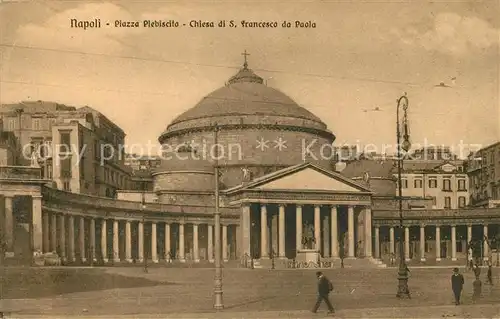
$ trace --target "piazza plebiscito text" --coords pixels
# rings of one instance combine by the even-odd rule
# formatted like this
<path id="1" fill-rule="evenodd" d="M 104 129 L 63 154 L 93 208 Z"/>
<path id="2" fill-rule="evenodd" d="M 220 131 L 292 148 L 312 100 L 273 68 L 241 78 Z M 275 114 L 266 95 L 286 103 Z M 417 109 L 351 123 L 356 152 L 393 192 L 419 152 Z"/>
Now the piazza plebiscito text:
<path id="1" fill-rule="evenodd" d="M 174 20 L 143 20 L 131 21 L 125 20 L 103 21 L 99 18 L 96 18 L 88 20 L 82 20 L 74 18 L 70 18 L 70 28 L 77 28 L 85 30 L 90 29 L 96 29 L 109 27 L 120 28 L 178 28 L 182 27 L 197 28 L 254 28 L 258 29 L 267 28 L 316 28 L 316 22 L 310 20 L 306 21 L 295 20 L 293 21 L 260 21 L 242 20 L 238 21 L 234 20 L 222 20 L 214 21 L 194 20 L 184 23 Z"/>

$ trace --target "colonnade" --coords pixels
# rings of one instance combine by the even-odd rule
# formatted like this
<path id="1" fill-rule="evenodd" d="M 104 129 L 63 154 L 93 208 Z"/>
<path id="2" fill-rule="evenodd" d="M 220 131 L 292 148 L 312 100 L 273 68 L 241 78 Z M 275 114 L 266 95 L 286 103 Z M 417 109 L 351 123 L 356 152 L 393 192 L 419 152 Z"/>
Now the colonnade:
<path id="1" fill-rule="evenodd" d="M 20 195 L 27 199 L 31 198 L 31 214 L 27 214 L 26 216 L 30 216 L 31 220 L 27 220 L 25 221 L 31 225 L 30 230 L 30 241 L 29 245 L 34 251 L 42 249 L 42 195 Z M 14 251 L 15 238 L 14 233 L 15 219 L 13 207 L 14 205 L 14 196 L 6 195 L 2 195 L 4 208 L 3 211 L 4 213 L 2 217 L 3 225 L 1 225 L 2 239 L 5 245 L 5 251 L 8 253 L 13 253 Z"/>
<path id="2" fill-rule="evenodd" d="M 457 261 L 457 243 L 464 241 L 466 245 L 474 239 L 472 230 L 473 224 L 467 224 L 467 234 L 466 238 L 461 238 L 457 241 L 457 227 L 465 225 L 429 225 L 421 224 L 417 226 L 419 229 L 418 243 L 419 241 L 418 254 L 420 261 L 426 261 L 428 249 L 426 247 L 431 243 L 434 248 L 435 252 L 433 256 L 437 262 L 444 258 L 450 257 L 452 261 Z M 399 251 L 395 238 L 395 226 L 384 226 L 374 225 L 374 258 L 381 258 L 381 249 L 380 228 L 385 227 L 389 228 L 389 254 L 397 255 Z M 407 261 L 411 260 L 410 255 L 410 226 L 406 225 L 404 227 L 404 256 Z M 482 247 L 482 254 L 487 261 L 490 252 L 490 248 L 487 242 L 483 240 Z M 489 238 L 489 224 L 482 224 L 482 234 L 481 239 L 485 238 Z M 448 248 L 443 255 L 442 248 L 443 241 L 451 240 L 450 254 L 448 256 Z M 426 236 L 426 227 L 434 227 L 434 239 L 429 240 L 430 236 Z M 449 228 L 450 234 L 450 238 L 442 236 L 442 228 Z"/>
<path id="3" fill-rule="evenodd" d="M 146 257 L 156 264 L 161 259 L 168 261 L 177 260 L 184 263 L 187 259 L 200 263 L 200 241 L 199 230 L 200 226 L 206 227 L 206 251 L 202 255 L 212 263 L 214 259 L 214 231 L 213 225 L 205 223 L 181 222 L 172 223 L 161 221 L 149 221 L 122 219 L 107 219 L 80 215 L 60 214 L 48 212 L 43 213 L 43 252 L 57 252 L 63 260 L 71 262 L 78 261 L 82 262 L 102 260 L 104 262 L 136 261 L 141 262 Z M 236 243 L 228 241 L 228 233 L 233 233 L 237 231 L 237 225 L 223 224 L 221 228 L 221 243 L 223 260 L 228 261 L 230 257 L 229 248 Z M 186 247 L 186 228 L 189 224 L 191 226 L 190 239 L 191 247 Z M 149 236 L 144 236 L 146 227 L 150 229 Z M 150 244 L 145 245 L 146 237 L 149 237 Z M 171 235 L 174 225 L 176 232 L 175 236 Z M 133 257 L 133 246 L 137 248 Z M 187 251 L 190 251 L 190 258 L 187 258 Z M 164 247 L 159 247 L 160 242 Z M 145 246 L 148 251 L 144 252 Z M 162 236 L 157 235 L 161 232 Z"/>
<path id="4" fill-rule="evenodd" d="M 313 230 L 314 244 L 311 248 L 322 252 L 323 257 L 339 258 L 339 238 L 347 247 L 344 257 L 351 258 L 357 257 L 355 249 L 357 241 L 364 242 L 362 256 L 367 257 L 372 256 L 372 245 L 367 243 L 371 243 L 371 210 L 369 206 L 362 206 L 362 211 L 356 214 L 354 205 L 347 206 L 347 228 L 341 235 L 339 227 L 339 205 L 301 204 L 287 204 L 295 207 L 295 244 L 294 251 L 307 249 L 303 244 L 303 240 L 308 231 Z M 286 250 L 292 247 L 286 247 L 287 216 L 292 212 L 286 210 L 287 203 L 259 203 L 260 230 L 258 231 L 260 238 L 260 258 L 267 259 L 273 251 L 279 258 L 286 258 Z M 243 252 L 251 256 L 251 239 L 252 227 L 254 223 L 251 214 L 251 204 L 247 203 L 242 205 L 241 225 L 242 229 L 241 239 Z M 304 219 L 304 205 L 313 206 L 313 222 L 309 230 L 305 228 Z M 278 205 L 277 214 L 269 214 L 271 205 Z M 346 234 L 346 243 L 341 237 Z"/>

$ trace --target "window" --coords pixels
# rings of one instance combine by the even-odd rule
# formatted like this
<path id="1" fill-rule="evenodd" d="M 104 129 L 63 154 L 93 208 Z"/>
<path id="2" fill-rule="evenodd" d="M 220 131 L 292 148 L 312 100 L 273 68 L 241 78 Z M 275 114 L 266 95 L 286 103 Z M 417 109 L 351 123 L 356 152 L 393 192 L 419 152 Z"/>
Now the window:
<path id="1" fill-rule="evenodd" d="M 435 196 L 431 197 L 432 201 L 432 205 L 434 206 L 437 205 L 437 200 Z"/>
<path id="2" fill-rule="evenodd" d="M 459 179 L 458 182 L 458 190 L 461 191 L 466 191 L 466 180 L 464 179 Z"/>
<path id="3" fill-rule="evenodd" d="M 80 179 L 85 180 L 85 163 L 84 165 L 85 161 L 85 157 L 83 155 L 80 159 L 79 165 L 80 175 Z"/>
<path id="4" fill-rule="evenodd" d="M 96 159 L 100 159 L 100 145 L 98 141 L 96 141 L 94 145 L 94 154 Z"/>
<path id="5" fill-rule="evenodd" d="M 408 188 L 408 180 L 406 179 L 402 179 L 401 182 L 402 188 Z"/>
<path id="6" fill-rule="evenodd" d="M 449 179 L 444 179 L 443 182 L 443 191 L 451 191 L 451 180 Z"/>
<path id="7" fill-rule="evenodd" d="M 40 128 L 40 119 L 38 118 L 34 118 L 32 124 L 33 124 L 32 127 L 33 130 L 40 130 L 41 126 Z"/>
<path id="8" fill-rule="evenodd" d="M 429 188 L 437 188 L 437 179 L 435 178 L 431 178 L 430 180 L 429 178 L 428 185 L 429 183 Z"/>
<path id="9" fill-rule="evenodd" d="M 458 204 L 459 208 L 462 208 L 466 206 L 466 198 L 464 196 L 460 196 L 458 199 Z"/>
<path id="10" fill-rule="evenodd" d="M 71 164 L 72 160 L 70 156 L 63 158 L 61 158 L 60 165 L 60 173 L 61 177 L 66 178 L 71 178 L 72 176 L 72 169 Z"/>
<path id="11" fill-rule="evenodd" d="M 451 197 L 444 197 L 444 208 L 451 208 Z"/>
<path id="12" fill-rule="evenodd" d="M 414 182 L 414 188 L 421 188 L 423 187 L 423 183 L 421 179 L 415 179 Z"/>
<path id="13" fill-rule="evenodd" d="M 71 150 L 71 132 L 69 131 L 60 131 L 60 152 L 70 152 Z"/>

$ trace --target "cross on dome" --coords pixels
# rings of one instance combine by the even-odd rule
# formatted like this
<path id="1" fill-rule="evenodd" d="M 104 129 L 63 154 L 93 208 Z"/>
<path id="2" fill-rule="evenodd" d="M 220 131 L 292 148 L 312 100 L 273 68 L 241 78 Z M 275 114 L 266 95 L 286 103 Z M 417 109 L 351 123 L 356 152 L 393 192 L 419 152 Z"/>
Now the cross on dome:
<path id="1" fill-rule="evenodd" d="M 244 65 L 243 63 L 244 69 L 247 69 L 248 65 L 247 60 L 247 56 L 251 55 L 245 50 L 242 54 L 244 57 Z"/>

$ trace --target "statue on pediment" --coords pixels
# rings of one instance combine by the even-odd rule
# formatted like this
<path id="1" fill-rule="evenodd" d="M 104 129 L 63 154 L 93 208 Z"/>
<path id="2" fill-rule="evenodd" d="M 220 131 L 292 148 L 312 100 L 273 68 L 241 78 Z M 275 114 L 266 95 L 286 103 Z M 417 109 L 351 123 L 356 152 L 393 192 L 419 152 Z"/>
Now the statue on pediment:
<path id="1" fill-rule="evenodd" d="M 247 182 L 251 181 L 252 176 L 251 176 L 252 174 L 249 168 L 247 167 L 243 167 L 242 170 L 243 175 L 242 180 L 243 182 Z"/>

